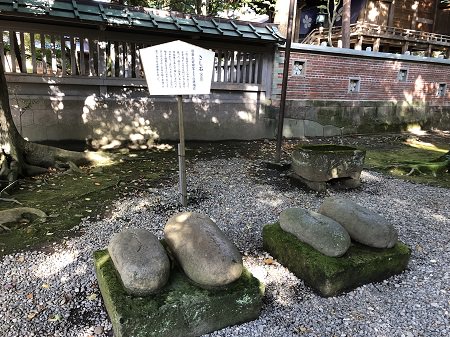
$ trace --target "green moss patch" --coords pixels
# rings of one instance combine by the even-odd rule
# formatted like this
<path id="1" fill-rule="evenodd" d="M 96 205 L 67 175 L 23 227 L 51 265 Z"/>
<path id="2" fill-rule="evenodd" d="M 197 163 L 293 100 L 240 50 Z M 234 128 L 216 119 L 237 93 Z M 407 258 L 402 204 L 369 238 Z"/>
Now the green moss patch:
<path id="1" fill-rule="evenodd" d="M 177 170 L 176 152 L 139 151 L 121 155 L 117 155 L 118 159 L 113 165 L 100 167 L 82 168 L 83 173 L 54 172 L 47 174 L 21 180 L 16 188 L 6 197 L 17 200 L 21 205 L 8 202 L 0 202 L 0 211 L 16 207 L 30 207 L 39 209 L 48 214 L 47 218 L 32 219 L 7 224 L 8 230 L 0 230 L 0 256 L 22 250 L 40 246 L 44 246 L 80 233 L 79 225 L 82 218 L 106 214 L 113 201 L 121 197 L 132 195 L 145 191 L 155 186 Z"/>
<path id="2" fill-rule="evenodd" d="M 365 162 L 365 168 L 374 169 L 406 180 L 438 186 L 450 188 L 450 175 L 448 171 L 448 165 L 442 161 L 436 161 L 443 153 L 427 149 L 414 148 L 406 145 L 402 145 L 395 148 L 387 149 L 371 149 L 367 150 Z M 444 148 L 448 150 L 448 143 Z"/>
<path id="3" fill-rule="evenodd" d="M 392 249 L 377 249 L 353 243 L 345 255 L 338 258 L 325 256 L 306 244 L 301 242 L 293 235 L 282 230 L 278 223 L 263 227 L 263 248 L 298 277 L 322 296 L 334 296 L 362 285 L 383 280 L 393 275 L 398 274 L 406 269 L 410 256 L 410 249 L 400 241 Z"/>
<path id="4" fill-rule="evenodd" d="M 95 267 L 98 281 L 107 311 L 111 320 L 116 337 L 142 337 L 146 336 L 159 337 L 183 337 L 198 336 L 229 326 L 256 319 L 259 315 L 261 309 L 264 290 L 260 282 L 245 269 L 240 279 L 223 288 L 215 290 L 208 290 L 202 289 L 192 284 L 182 271 L 176 267 L 172 270 L 168 284 L 158 294 L 141 297 L 129 296 L 124 290 L 107 250 L 94 252 Z"/>

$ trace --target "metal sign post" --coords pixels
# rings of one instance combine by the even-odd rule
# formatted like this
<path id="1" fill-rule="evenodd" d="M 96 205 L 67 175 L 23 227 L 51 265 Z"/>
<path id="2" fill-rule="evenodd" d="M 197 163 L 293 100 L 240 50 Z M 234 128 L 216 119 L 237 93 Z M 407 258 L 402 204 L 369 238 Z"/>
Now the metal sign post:
<path id="1" fill-rule="evenodd" d="M 180 202 L 183 206 L 187 206 L 187 191 L 186 176 L 185 153 L 184 127 L 183 104 L 183 99 L 182 95 L 177 95 L 178 104 L 178 108 L 179 130 L 179 138 L 180 142 L 178 145 L 179 172 L 179 182 Z"/>
<path id="2" fill-rule="evenodd" d="M 140 49 L 139 52 L 150 95 L 176 95 L 178 104 L 179 135 L 180 141 L 178 145 L 179 171 L 179 180 L 180 202 L 183 206 L 187 206 L 187 193 L 185 155 L 185 147 L 183 103 L 183 95 L 209 94 L 210 92 L 212 74 L 214 63 L 214 52 L 178 40 L 146 48 Z"/>

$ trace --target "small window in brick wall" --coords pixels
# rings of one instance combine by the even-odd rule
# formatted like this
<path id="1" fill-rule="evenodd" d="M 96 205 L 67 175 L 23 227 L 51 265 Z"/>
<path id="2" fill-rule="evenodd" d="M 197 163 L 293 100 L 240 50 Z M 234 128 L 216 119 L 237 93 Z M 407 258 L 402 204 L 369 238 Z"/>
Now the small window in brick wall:
<path id="1" fill-rule="evenodd" d="M 437 97 L 445 97 L 445 95 L 447 88 L 447 84 L 445 83 L 439 83 L 437 93 Z"/>
<path id="2" fill-rule="evenodd" d="M 302 60 L 294 60 L 293 64 L 292 75 L 295 76 L 305 76 L 306 68 L 306 61 Z"/>
<path id="3" fill-rule="evenodd" d="M 405 82 L 407 81 L 408 69 L 404 68 L 403 68 L 401 69 L 400 69 L 398 73 L 397 80 L 401 82 Z"/>
<path id="4" fill-rule="evenodd" d="M 348 92 L 350 93 L 359 92 L 360 90 L 360 79 L 358 78 L 350 78 L 349 81 Z"/>

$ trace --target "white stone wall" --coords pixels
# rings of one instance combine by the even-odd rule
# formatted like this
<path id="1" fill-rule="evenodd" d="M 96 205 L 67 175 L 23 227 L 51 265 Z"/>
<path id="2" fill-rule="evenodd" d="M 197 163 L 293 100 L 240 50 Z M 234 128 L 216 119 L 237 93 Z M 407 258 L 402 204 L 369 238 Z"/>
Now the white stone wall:
<path id="1" fill-rule="evenodd" d="M 27 83 L 13 83 L 10 87 L 10 101 L 15 122 L 18 129 L 22 131 L 23 136 L 33 141 L 88 140 L 95 146 L 113 145 L 118 143 L 129 142 L 139 145 L 145 145 L 157 140 L 178 140 L 178 110 L 176 98 L 169 96 L 150 97 L 145 87 L 138 87 L 63 85 L 51 86 L 47 84 Z M 275 137 L 276 121 L 272 118 L 268 118 L 265 114 L 266 101 L 263 92 L 251 91 L 214 90 L 211 95 L 199 97 L 184 96 L 185 136 L 187 140 L 211 140 L 271 138 Z"/>

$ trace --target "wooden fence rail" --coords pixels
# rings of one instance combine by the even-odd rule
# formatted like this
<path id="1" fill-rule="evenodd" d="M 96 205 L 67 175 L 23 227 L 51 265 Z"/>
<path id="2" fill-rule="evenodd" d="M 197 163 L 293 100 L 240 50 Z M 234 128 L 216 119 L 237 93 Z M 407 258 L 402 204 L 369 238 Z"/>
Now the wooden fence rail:
<path id="1" fill-rule="evenodd" d="M 47 76 L 69 77 L 84 76 L 110 78 L 144 78 L 138 54 L 138 50 L 152 45 L 152 43 L 139 40 L 134 40 L 120 33 L 104 37 L 89 32 L 61 33 L 52 31 L 34 30 L 29 25 L 27 30 L 16 29 L 10 30 L 0 27 L 2 38 L 0 42 L 0 56 L 7 73 L 40 74 Z M 250 52 L 241 50 L 217 49 L 211 49 L 215 51 L 215 63 L 212 81 L 217 83 L 244 84 L 263 84 L 264 52 Z"/>

